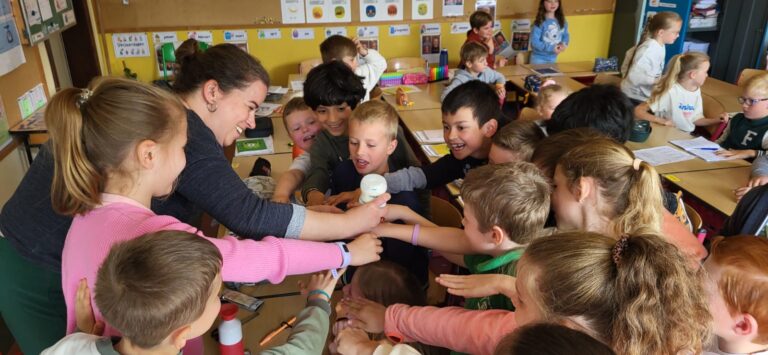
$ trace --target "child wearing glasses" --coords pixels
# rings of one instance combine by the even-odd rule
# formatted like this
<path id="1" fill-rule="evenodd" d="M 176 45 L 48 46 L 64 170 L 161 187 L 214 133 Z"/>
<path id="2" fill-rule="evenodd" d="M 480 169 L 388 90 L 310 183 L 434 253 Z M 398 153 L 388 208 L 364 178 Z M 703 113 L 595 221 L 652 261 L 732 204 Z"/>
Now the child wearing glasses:
<path id="1" fill-rule="evenodd" d="M 744 87 L 743 96 L 738 98 L 744 112 L 739 114 L 732 118 L 721 136 L 717 141 L 725 149 L 716 153 L 719 155 L 736 159 L 753 158 L 765 155 L 768 148 L 768 74 L 761 74 L 750 79 Z"/>

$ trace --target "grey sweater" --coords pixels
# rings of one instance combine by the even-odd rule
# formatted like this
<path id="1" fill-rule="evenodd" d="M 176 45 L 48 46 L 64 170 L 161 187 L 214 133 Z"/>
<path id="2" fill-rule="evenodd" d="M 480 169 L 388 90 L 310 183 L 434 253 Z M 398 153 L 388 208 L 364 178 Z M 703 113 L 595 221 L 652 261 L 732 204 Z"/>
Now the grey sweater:
<path id="1" fill-rule="evenodd" d="M 456 70 L 455 76 L 447 87 L 443 91 L 441 97 L 441 102 L 448 94 L 448 93 L 458 86 L 467 82 L 474 80 L 479 80 L 488 84 L 503 84 L 506 82 L 506 78 L 500 73 L 490 68 L 486 68 L 476 76 L 464 69 L 460 69 Z"/>

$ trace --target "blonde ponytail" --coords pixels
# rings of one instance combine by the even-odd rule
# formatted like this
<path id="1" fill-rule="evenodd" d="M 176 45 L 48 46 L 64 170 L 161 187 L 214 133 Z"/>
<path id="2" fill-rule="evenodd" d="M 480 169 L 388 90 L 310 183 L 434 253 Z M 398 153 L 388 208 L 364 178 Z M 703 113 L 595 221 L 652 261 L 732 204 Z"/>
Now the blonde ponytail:
<path id="1" fill-rule="evenodd" d="M 616 353 L 630 355 L 700 353 L 703 344 L 709 340 L 711 319 L 703 286 L 701 270 L 689 268 L 686 260 L 675 247 L 654 234 L 632 235 L 618 239 L 590 232 L 571 232 L 558 234 L 535 240 L 528 246 L 520 263 L 530 270 L 524 284 L 546 320 L 554 322 L 575 321 L 587 333 L 611 346 Z"/>
<path id="2" fill-rule="evenodd" d="M 62 90 L 53 97 L 47 107 L 45 115 L 45 120 L 51 137 L 54 160 L 54 173 L 51 190 L 51 199 L 54 210 L 59 214 L 70 215 L 81 213 L 92 208 L 99 203 L 98 195 L 101 190 L 102 175 L 91 163 L 87 156 L 83 142 L 83 119 L 78 102 L 83 102 L 84 91 L 73 88 Z"/>
<path id="3" fill-rule="evenodd" d="M 143 83 L 120 78 L 96 78 L 91 84 L 92 90 L 65 89 L 54 95 L 47 108 L 45 118 L 52 140 L 54 162 L 54 174 L 51 193 L 52 206 L 57 213 L 68 215 L 83 214 L 100 204 L 100 194 L 103 190 L 108 177 L 116 175 L 132 176 L 132 172 L 124 171 L 124 161 L 133 147 L 144 139 L 163 143 L 184 127 L 185 109 L 179 99 L 164 90 Z"/>
<path id="4" fill-rule="evenodd" d="M 704 63 L 709 61 L 709 58 L 706 54 L 698 52 L 689 52 L 673 56 L 667 66 L 667 71 L 665 74 L 654 87 L 648 102 L 650 104 L 654 103 L 662 96 L 670 90 L 674 84 L 683 80 L 688 73 L 699 68 Z"/>
<path id="5" fill-rule="evenodd" d="M 640 232 L 661 233 L 663 206 L 660 180 L 654 168 L 647 163 L 641 162 L 636 165 L 634 155 L 629 149 L 615 141 L 604 139 L 584 143 L 575 147 L 562 156 L 558 162 L 569 184 L 573 186 L 583 177 L 593 177 L 599 186 L 598 192 L 606 203 L 605 210 L 598 212 L 603 216 L 610 219 L 612 232 L 616 237 Z"/>
<path id="6" fill-rule="evenodd" d="M 637 43 L 634 48 L 632 55 L 629 59 L 629 63 L 627 66 L 627 72 L 622 75 L 627 76 L 633 64 L 637 51 L 641 44 L 648 40 L 651 40 L 658 31 L 670 29 L 675 23 L 683 21 L 682 20 L 678 13 L 667 11 L 660 12 L 647 19 L 646 24 Z"/>

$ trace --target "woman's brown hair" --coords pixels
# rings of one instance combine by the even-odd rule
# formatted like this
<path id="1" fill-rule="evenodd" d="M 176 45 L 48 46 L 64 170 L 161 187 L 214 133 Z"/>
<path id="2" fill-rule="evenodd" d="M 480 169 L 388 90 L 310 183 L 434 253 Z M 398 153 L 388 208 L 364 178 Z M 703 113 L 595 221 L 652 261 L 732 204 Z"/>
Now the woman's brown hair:
<path id="1" fill-rule="evenodd" d="M 51 191 L 53 209 L 60 214 L 71 215 L 85 213 L 100 204 L 100 196 L 107 178 L 112 174 L 128 174 L 121 166 L 134 145 L 144 140 L 166 142 L 181 127 L 186 127 L 184 106 L 177 97 L 159 88 L 127 79 L 109 77 L 96 79 L 90 83 L 90 89 L 69 88 L 61 90 L 51 100 L 46 110 L 45 119 L 51 137 L 54 160 L 54 173 Z"/>
<path id="2" fill-rule="evenodd" d="M 182 43 L 175 53 L 179 67 L 173 86 L 175 92 L 183 96 L 196 90 L 209 80 L 216 81 L 220 89 L 226 93 L 233 89 L 245 89 L 251 84 L 258 81 L 264 83 L 265 86 L 269 86 L 270 80 L 267 72 L 259 60 L 232 44 L 219 44 L 211 47 L 206 50 L 202 50 L 195 39 L 189 39 Z"/>
<path id="3" fill-rule="evenodd" d="M 701 268 L 692 268 L 674 245 L 668 243 L 660 236 L 653 234 L 632 235 L 619 239 L 589 232 L 574 232 L 557 234 L 533 241 L 526 250 L 521 262 L 523 268 L 531 267 L 531 275 L 524 284 L 532 299 L 536 299 L 545 321 L 579 323 L 584 331 L 610 345 L 616 353 L 626 355 L 700 353 L 703 344 L 707 342 L 710 335 L 711 318 L 703 285 Z"/>

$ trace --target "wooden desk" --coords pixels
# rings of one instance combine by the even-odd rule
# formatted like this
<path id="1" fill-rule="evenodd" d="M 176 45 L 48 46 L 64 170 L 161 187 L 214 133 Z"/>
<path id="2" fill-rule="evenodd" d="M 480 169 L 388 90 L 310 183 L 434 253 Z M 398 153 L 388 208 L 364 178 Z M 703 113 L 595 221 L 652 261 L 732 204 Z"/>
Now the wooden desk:
<path id="1" fill-rule="evenodd" d="M 44 117 L 45 108 L 41 108 L 25 119 L 21 121 L 9 129 L 10 134 L 17 137 L 22 141 L 29 164 L 31 165 L 33 161 L 33 157 L 31 151 L 31 146 L 40 144 L 33 144 L 30 139 L 32 135 L 39 134 L 47 134 L 47 128 Z"/>
<path id="2" fill-rule="evenodd" d="M 413 136 L 413 132 L 421 130 L 442 130 L 442 114 L 440 109 L 431 109 L 427 110 L 420 110 L 404 111 L 399 113 L 401 121 L 406 131 Z M 422 148 L 422 151 L 431 163 L 435 161 L 440 157 L 434 157 L 430 155 Z"/>
<path id="3" fill-rule="evenodd" d="M 742 110 L 741 106 L 736 99 L 742 94 L 743 89 L 737 85 L 709 77 L 701 88 L 702 94 L 706 94 L 714 98 L 723 105 L 727 112 L 741 112 Z"/>
<path id="4" fill-rule="evenodd" d="M 448 83 L 448 80 L 421 85 L 416 85 L 421 91 L 408 94 L 408 98 L 413 104 L 409 106 L 403 106 L 397 105 L 395 96 L 386 94 L 383 95 L 384 100 L 395 108 L 399 112 L 403 112 L 419 110 L 441 109 L 441 93 Z"/>
<path id="5" fill-rule="evenodd" d="M 510 66 L 505 66 L 495 69 L 500 73 L 506 77 L 519 76 L 526 76 L 534 73 L 524 65 L 508 65 Z"/>
<path id="6" fill-rule="evenodd" d="M 693 159 L 676 163 L 657 166 L 655 168 L 658 173 L 662 174 L 701 171 L 731 168 L 747 167 L 752 165 L 746 161 L 741 159 L 735 160 L 716 162 L 707 162 L 697 157 Z M 666 145 L 678 149 L 680 149 L 668 142 L 671 140 L 693 139 L 693 136 L 674 127 L 660 125 L 652 123 L 653 130 L 647 141 L 641 143 L 628 141 L 624 144 L 633 151 L 641 149 L 657 147 Z"/>
<path id="7" fill-rule="evenodd" d="M 736 198 L 733 191 L 737 188 L 745 185 L 750 177 L 751 167 L 739 167 L 734 168 L 705 171 L 670 174 L 662 175 L 665 179 L 684 190 L 688 193 L 696 197 L 711 207 L 727 216 L 731 215 L 737 203 Z"/>
<path id="8" fill-rule="evenodd" d="M 570 77 L 566 76 L 554 76 L 552 77 L 548 77 L 544 80 L 554 80 L 558 84 L 566 88 L 572 92 L 578 91 L 587 86 L 577 81 Z M 525 84 L 524 86 L 525 76 L 513 76 L 507 77 L 508 81 L 509 81 L 523 92 L 525 92 Z M 535 93 L 531 93 L 535 95 Z"/>
<path id="9" fill-rule="evenodd" d="M 597 73 L 593 72 L 594 62 L 590 61 L 579 61 L 577 62 L 565 62 L 549 64 L 524 64 L 525 67 L 531 70 L 542 68 L 552 67 L 564 74 L 571 77 L 595 76 Z M 606 74 L 619 74 L 619 72 L 603 72 Z"/>

